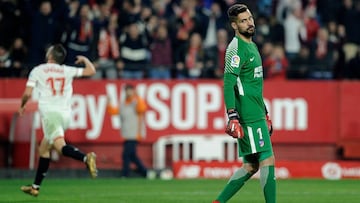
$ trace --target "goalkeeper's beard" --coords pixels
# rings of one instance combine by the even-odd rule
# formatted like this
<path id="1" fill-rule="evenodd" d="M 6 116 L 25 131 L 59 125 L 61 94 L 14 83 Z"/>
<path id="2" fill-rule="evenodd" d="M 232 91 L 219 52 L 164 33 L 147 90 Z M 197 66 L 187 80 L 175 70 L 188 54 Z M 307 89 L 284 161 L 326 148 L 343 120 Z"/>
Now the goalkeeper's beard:
<path id="1" fill-rule="evenodd" d="M 239 32 L 240 34 L 247 38 L 253 37 L 255 34 L 256 30 L 254 26 L 249 27 L 246 31 Z M 253 28 L 253 31 L 250 31 L 251 28 Z"/>

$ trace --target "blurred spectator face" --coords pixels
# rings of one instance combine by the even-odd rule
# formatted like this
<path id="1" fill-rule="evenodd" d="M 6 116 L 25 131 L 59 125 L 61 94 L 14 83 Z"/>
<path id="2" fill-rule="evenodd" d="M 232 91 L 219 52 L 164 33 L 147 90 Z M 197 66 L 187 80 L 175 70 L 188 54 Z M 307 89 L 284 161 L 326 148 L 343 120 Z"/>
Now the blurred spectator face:
<path id="1" fill-rule="evenodd" d="M 265 57 L 270 55 L 273 50 L 273 44 L 269 42 L 267 42 L 263 44 L 262 51 L 262 55 Z"/>
<path id="2" fill-rule="evenodd" d="M 109 22 L 110 21 L 118 22 L 118 14 L 116 13 L 112 13 L 110 16 Z"/>
<path id="3" fill-rule="evenodd" d="M 190 38 L 190 46 L 193 47 L 200 47 L 202 42 L 202 39 L 199 33 L 193 33 Z"/>
<path id="4" fill-rule="evenodd" d="M 159 25 L 160 27 L 159 22 L 159 20 L 157 16 L 155 15 L 151 15 L 149 18 L 147 25 L 147 29 L 148 28 L 150 32 L 154 30 L 154 28 L 155 28 Z"/>
<path id="5" fill-rule="evenodd" d="M 215 16 L 219 16 L 221 13 L 221 9 L 219 5 L 219 4 L 214 2 L 213 4 L 212 2 L 211 9 L 211 13 Z"/>
<path id="6" fill-rule="evenodd" d="M 2 56 L 6 54 L 6 49 L 2 46 L 0 46 L 0 56 Z"/>
<path id="7" fill-rule="evenodd" d="M 45 1 L 41 3 L 40 7 L 40 11 L 44 16 L 48 16 L 52 11 L 52 7 L 50 2 L 49 1 Z"/>
<path id="8" fill-rule="evenodd" d="M 83 18 L 87 18 L 85 19 L 89 18 L 90 13 L 90 9 L 89 5 L 85 4 L 81 6 L 80 13 L 80 17 Z"/>
<path id="9" fill-rule="evenodd" d="M 330 21 L 328 24 L 328 29 L 330 33 L 336 33 L 337 27 L 337 25 L 335 21 Z"/>
<path id="10" fill-rule="evenodd" d="M 23 40 L 20 38 L 16 38 L 14 42 L 14 48 L 17 49 L 24 47 L 23 46 Z"/>
<path id="11" fill-rule="evenodd" d="M 192 0 L 182 0 L 180 4 L 182 8 L 186 9 L 190 7 L 190 1 Z"/>
<path id="12" fill-rule="evenodd" d="M 318 35 L 317 35 L 319 40 L 326 41 L 328 40 L 328 31 L 324 28 L 322 28 L 318 30 Z"/>
<path id="13" fill-rule="evenodd" d="M 305 15 L 306 17 L 311 18 L 316 18 L 316 7 L 314 6 L 309 6 L 306 8 Z"/>
<path id="14" fill-rule="evenodd" d="M 130 12 L 130 10 L 131 10 L 133 6 L 131 5 L 130 0 L 127 0 L 123 1 L 122 7 L 125 11 Z"/>
<path id="15" fill-rule="evenodd" d="M 152 12 L 151 8 L 147 7 L 143 7 L 141 11 L 141 18 L 145 20 L 148 20 L 152 14 Z"/>
<path id="16" fill-rule="evenodd" d="M 297 18 L 301 18 L 302 16 L 302 9 L 300 8 L 294 8 L 293 12 L 292 12 L 295 17 Z"/>
<path id="17" fill-rule="evenodd" d="M 344 0 L 343 2 L 344 6 L 348 9 L 352 9 L 351 8 L 353 4 L 353 1 L 351 0 Z"/>
<path id="18" fill-rule="evenodd" d="M 158 0 L 152 0 L 152 6 L 155 12 L 160 12 L 164 10 L 164 5 L 162 1 Z"/>
<path id="19" fill-rule="evenodd" d="M 127 85 L 125 88 L 125 93 L 127 98 L 129 98 L 133 96 L 134 94 L 135 96 L 135 91 L 133 86 L 131 85 Z"/>
<path id="20" fill-rule="evenodd" d="M 162 26 L 158 27 L 158 29 L 157 33 L 158 39 L 163 40 L 167 38 L 168 34 L 167 28 L 165 26 Z"/>
<path id="21" fill-rule="evenodd" d="M 346 33 L 345 26 L 343 25 L 339 25 L 337 31 L 338 35 L 342 37 L 345 37 Z"/>
<path id="22" fill-rule="evenodd" d="M 106 16 L 106 17 L 110 16 L 111 12 L 111 5 L 109 4 L 103 3 L 105 4 L 101 4 L 100 7 L 100 12 L 102 16 Z"/>
<path id="23" fill-rule="evenodd" d="M 158 19 L 159 25 L 166 26 L 168 25 L 168 23 L 167 19 L 163 18 L 159 18 L 161 19 Z"/>
<path id="24" fill-rule="evenodd" d="M 261 34 L 268 35 L 270 31 L 269 24 L 264 17 L 259 17 L 257 20 L 257 29 Z"/>
<path id="25" fill-rule="evenodd" d="M 219 31 L 218 29 L 217 36 L 218 44 L 227 44 L 228 36 L 227 31 L 224 29 L 220 29 Z"/>
<path id="26" fill-rule="evenodd" d="M 308 48 L 306 46 L 302 46 L 299 53 L 300 57 L 305 59 L 309 57 L 309 53 L 310 53 Z"/>
<path id="27" fill-rule="evenodd" d="M 113 0 L 105 0 L 105 4 L 106 4 L 111 7 L 113 6 L 115 1 Z"/>
<path id="28" fill-rule="evenodd" d="M 139 35 L 139 29 L 137 25 L 138 24 L 133 23 L 129 25 L 128 31 L 130 38 L 135 39 L 137 39 Z"/>
<path id="29" fill-rule="evenodd" d="M 284 58 L 284 51 L 282 47 L 280 46 L 275 46 L 272 53 L 273 53 L 272 56 L 273 58 L 278 59 Z"/>

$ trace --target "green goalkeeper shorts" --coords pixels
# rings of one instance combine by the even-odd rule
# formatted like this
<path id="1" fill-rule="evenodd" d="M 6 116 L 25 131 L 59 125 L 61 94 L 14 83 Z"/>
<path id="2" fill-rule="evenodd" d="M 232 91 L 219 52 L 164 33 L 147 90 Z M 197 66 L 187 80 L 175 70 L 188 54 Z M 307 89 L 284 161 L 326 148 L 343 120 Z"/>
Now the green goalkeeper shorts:
<path id="1" fill-rule="evenodd" d="M 272 156 L 273 156 L 273 151 L 271 150 L 267 150 L 269 151 L 265 151 L 254 154 L 245 155 L 243 158 L 243 163 L 258 163 Z"/>
<path id="2" fill-rule="evenodd" d="M 265 120 L 266 119 L 250 123 L 245 123 L 241 124 L 244 132 L 244 137 L 240 139 L 238 139 L 238 147 L 239 157 L 243 157 L 247 155 L 261 153 L 259 152 L 271 151 L 272 153 L 272 144 L 271 142 L 267 124 Z"/>

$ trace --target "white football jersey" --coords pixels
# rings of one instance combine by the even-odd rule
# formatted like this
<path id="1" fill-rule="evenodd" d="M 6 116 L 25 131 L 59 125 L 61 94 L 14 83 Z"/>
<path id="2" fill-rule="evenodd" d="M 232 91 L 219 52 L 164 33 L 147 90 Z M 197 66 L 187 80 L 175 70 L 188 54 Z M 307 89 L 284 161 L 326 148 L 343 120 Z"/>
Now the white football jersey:
<path id="1" fill-rule="evenodd" d="M 37 89 L 40 95 L 39 96 L 39 100 L 38 102 L 40 111 L 49 110 L 67 111 L 71 109 L 71 99 L 73 91 L 72 83 L 74 77 L 80 77 L 83 73 L 83 69 L 70 66 L 56 64 L 54 63 L 47 63 L 36 66 L 30 73 L 26 86 L 38 88 Z"/>

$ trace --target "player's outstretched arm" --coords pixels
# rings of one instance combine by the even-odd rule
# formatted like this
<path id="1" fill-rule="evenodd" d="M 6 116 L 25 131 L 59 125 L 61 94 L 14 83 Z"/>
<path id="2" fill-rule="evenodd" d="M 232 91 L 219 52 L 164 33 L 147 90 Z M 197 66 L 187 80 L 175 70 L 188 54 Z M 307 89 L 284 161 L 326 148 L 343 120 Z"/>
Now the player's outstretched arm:
<path id="1" fill-rule="evenodd" d="M 83 76 L 91 76 L 95 74 L 96 72 L 95 66 L 94 65 L 87 57 L 79 55 L 78 57 L 77 55 L 77 59 L 75 63 L 78 64 L 84 64 L 85 66 L 84 70 L 83 71 Z"/>
<path id="2" fill-rule="evenodd" d="M 33 87 L 31 87 L 27 86 L 22 96 L 21 100 L 21 104 L 18 110 L 18 114 L 21 116 L 23 115 L 25 108 L 25 106 L 28 101 L 31 97 L 33 89 Z"/>

